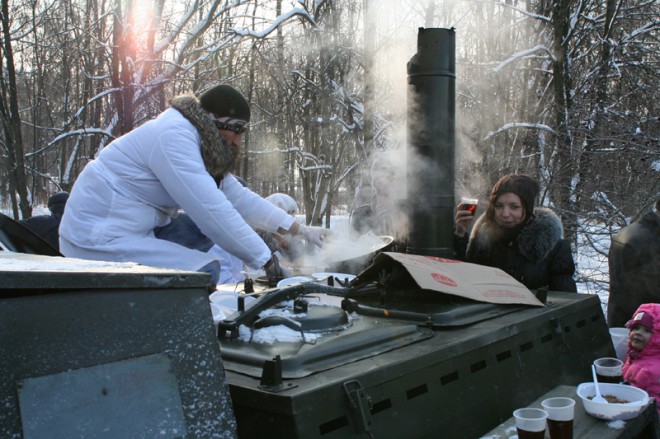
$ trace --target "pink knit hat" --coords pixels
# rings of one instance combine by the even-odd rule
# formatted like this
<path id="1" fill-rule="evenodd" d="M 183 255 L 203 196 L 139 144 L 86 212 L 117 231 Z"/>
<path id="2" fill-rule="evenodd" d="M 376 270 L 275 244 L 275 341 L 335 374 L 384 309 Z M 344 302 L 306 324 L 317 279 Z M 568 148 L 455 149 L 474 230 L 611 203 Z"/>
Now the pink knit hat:
<path id="1" fill-rule="evenodd" d="M 649 330 L 653 331 L 653 319 L 652 315 L 647 312 L 643 311 L 637 311 L 633 318 L 626 323 L 626 328 L 631 329 L 635 325 L 639 324 L 644 326 Z"/>

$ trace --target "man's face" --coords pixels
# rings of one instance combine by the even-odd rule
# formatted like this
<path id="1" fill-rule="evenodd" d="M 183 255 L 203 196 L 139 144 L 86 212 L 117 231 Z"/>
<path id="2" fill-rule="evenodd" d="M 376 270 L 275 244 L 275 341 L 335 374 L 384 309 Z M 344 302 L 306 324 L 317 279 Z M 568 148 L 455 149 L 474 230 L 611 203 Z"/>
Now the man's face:
<path id="1" fill-rule="evenodd" d="M 225 140 L 229 146 L 236 150 L 237 154 L 240 150 L 240 146 L 244 133 L 239 133 L 229 130 L 223 129 L 219 129 L 220 134 Z"/>
<path id="2" fill-rule="evenodd" d="M 248 122 L 242 120 L 229 117 L 223 117 L 213 113 L 208 113 L 210 119 L 212 120 L 221 136 L 230 148 L 234 155 L 233 166 L 235 167 L 239 165 L 240 155 L 240 146 L 245 132 L 247 128 Z"/>
<path id="3" fill-rule="evenodd" d="M 233 166 L 235 170 L 239 166 L 240 160 L 240 147 L 244 133 L 238 133 L 234 131 L 223 129 L 219 129 L 220 134 L 228 144 L 234 154 Z"/>

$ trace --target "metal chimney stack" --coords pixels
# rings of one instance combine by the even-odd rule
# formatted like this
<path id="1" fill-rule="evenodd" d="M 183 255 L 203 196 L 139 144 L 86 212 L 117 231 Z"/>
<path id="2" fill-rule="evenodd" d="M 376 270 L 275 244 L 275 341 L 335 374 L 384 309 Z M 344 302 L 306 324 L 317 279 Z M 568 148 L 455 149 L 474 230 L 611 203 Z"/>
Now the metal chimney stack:
<path id="1" fill-rule="evenodd" d="M 408 137 L 407 166 L 408 192 L 410 223 L 407 253 L 453 258 L 453 243 L 455 159 L 455 30 L 440 28 L 419 28 L 417 52 L 408 63 L 408 99 L 407 122 Z"/>

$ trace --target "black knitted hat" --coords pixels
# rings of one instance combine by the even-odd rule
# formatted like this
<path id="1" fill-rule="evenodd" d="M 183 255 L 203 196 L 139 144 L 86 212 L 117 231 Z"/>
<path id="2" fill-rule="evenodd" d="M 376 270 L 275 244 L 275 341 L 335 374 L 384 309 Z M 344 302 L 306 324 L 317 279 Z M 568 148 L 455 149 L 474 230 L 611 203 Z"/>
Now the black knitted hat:
<path id="1" fill-rule="evenodd" d="M 69 193 L 65 191 L 61 191 L 56 193 L 49 197 L 47 205 L 49 210 L 54 214 L 58 213 L 61 214 L 63 213 L 66 203 L 69 197 Z"/>
<path id="2" fill-rule="evenodd" d="M 244 97 L 239 91 L 228 85 L 217 85 L 205 91 L 199 98 L 201 107 L 206 111 L 220 117 L 234 119 L 238 119 L 247 123 L 250 119 L 250 108 L 248 103 Z"/>
<path id="3" fill-rule="evenodd" d="M 539 185 L 537 181 L 530 176 L 522 174 L 511 174 L 500 178 L 497 183 L 493 186 L 490 197 L 490 205 L 493 205 L 499 196 L 506 193 L 513 193 L 520 197 L 523 206 L 525 210 L 525 218 L 528 218 L 533 212 L 536 197 L 539 191 Z"/>

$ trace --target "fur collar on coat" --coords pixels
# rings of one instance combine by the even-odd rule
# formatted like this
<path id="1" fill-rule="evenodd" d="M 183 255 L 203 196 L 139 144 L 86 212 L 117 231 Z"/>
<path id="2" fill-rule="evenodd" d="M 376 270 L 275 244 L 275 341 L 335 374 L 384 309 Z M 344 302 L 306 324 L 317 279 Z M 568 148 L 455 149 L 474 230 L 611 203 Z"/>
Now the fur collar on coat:
<path id="1" fill-rule="evenodd" d="M 515 240 L 522 255 L 529 260 L 536 262 L 544 260 L 563 237 L 563 228 L 559 217 L 548 208 L 535 208 L 533 217 L 521 230 Z M 490 250 L 498 235 L 499 226 L 486 222 L 486 215 L 482 214 L 476 221 L 471 233 L 467 253 L 490 255 Z"/>
<path id="2" fill-rule="evenodd" d="M 231 171 L 235 162 L 237 153 L 231 148 L 220 134 L 213 121 L 208 116 L 208 114 L 201 106 L 198 99 L 192 95 L 182 95 L 173 98 L 170 102 L 170 105 L 177 110 L 190 122 L 195 126 L 200 134 L 201 140 L 201 154 L 206 168 L 218 185 L 227 172 Z"/>

